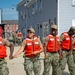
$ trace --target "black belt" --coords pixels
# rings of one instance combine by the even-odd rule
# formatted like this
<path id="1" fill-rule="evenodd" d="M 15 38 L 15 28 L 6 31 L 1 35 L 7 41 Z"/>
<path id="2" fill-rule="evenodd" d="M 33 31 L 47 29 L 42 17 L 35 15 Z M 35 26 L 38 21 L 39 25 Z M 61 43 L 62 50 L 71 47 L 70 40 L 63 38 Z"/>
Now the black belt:
<path id="1" fill-rule="evenodd" d="M 4 59 L 5 58 L 0 58 L 0 61 L 3 61 Z"/>
<path id="2" fill-rule="evenodd" d="M 47 51 L 47 52 L 52 53 L 59 53 L 57 52 L 51 52 Z"/>
<path id="3" fill-rule="evenodd" d="M 71 50 L 62 50 L 65 51 L 69 52 Z"/>

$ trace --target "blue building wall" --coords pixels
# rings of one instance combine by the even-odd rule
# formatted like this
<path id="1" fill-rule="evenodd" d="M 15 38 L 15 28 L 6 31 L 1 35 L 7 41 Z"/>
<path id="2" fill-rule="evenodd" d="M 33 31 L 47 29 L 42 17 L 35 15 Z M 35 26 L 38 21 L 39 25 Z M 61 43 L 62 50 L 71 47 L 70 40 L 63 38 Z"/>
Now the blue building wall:
<path id="1" fill-rule="evenodd" d="M 43 22 L 46 22 L 49 21 L 49 19 L 52 19 L 53 20 L 57 16 L 57 4 L 56 4 L 56 0 L 42 0 L 43 2 L 41 11 L 39 10 L 39 6 L 38 6 L 37 12 L 35 14 L 32 14 L 32 8 L 31 8 L 32 6 L 30 6 L 30 10 L 31 12 L 30 12 L 30 17 L 28 17 L 28 25 L 34 25 L 38 23 L 43 23 Z M 40 3 L 38 2 L 38 3 Z M 38 0 L 39 1 L 39 0 Z"/>
<path id="2" fill-rule="evenodd" d="M 55 17 L 57 17 L 57 5 L 56 0 L 41 0 L 43 1 L 42 4 L 42 8 L 43 9 L 39 10 L 39 0 L 37 0 L 38 2 L 38 7 L 37 5 L 38 8 L 36 13 L 32 14 L 32 5 L 29 7 L 31 12 L 30 13 L 30 17 L 27 18 L 27 25 L 28 27 L 33 26 L 34 28 L 34 25 L 41 24 L 43 24 L 43 22 L 49 22 L 49 19 L 54 20 Z M 38 33 L 38 29 L 36 29 L 36 34 L 41 36 L 42 38 L 43 36 L 43 34 L 38 34 L 37 31 Z M 40 32 L 43 33 L 43 29 L 42 28 Z M 34 2 L 34 4 L 35 4 L 35 3 Z"/>
<path id="3" fill-rule="evenodd" d="M 31 5 L 29 7 L 25 7 L 23 3 L 20 7 L 17 8 L 19 8 L 18 11 L 19 12 L 24 11 L 22 10 L 26 10 L 26 21 L 21 19 L 20 13 L 19 16 L 19 23 L 20 27 L 23 27 L 26 23 L 26 28 L 27 30 L 30 26 L 31 27 L 35 28 L 37 37 L 39 35 L 42 37 L 43 37 L 43 31 L 44 33 L 43 29 L 43 24 L 44 22 L 48 22 L 49 24 L 49 20 L 50 18 L 53 22 L 54 18 L 57 18 L 57 0 L 42 0 L 42 8 L 40 11 L 39 7 L 40 9 L 39 5 L 40 7 L 39 2 L 41 0 L 37 0 L 37 9 L 35 13 L 33 15 L 32 12 L 32 8 L 34 3 L 34 7 L 36 7 L 35 4 L 36 6 L 36 2 L 35 2 Z M 40 30 L 38 35 L 38 25 L 37 27 L 38 24 L 42 25 L 42 28 L 41 26 Z M 50 31 L 50 26 L 48 27 L 49 29 Z"/>
<path id="4" fill-rule="evenodd" d="M 25 2 L 17 7 L 18 14 L 18 18 L 19 22 L 18 20 L 19 28 L 22 32 L 23 34 L 23 38 L 27 37 L 26 36 L 26 19 L 23 19 L 23 14 L 25 13 L 26 9 L 25 6 Z M 26 15 L 24 15 L 24 16 L 25 16 Z"/>
<path id="5" fill-rule="evenodd" d="M 72 25 L 72 20 L 75 20 L 75 6 L 72 6 L 72 0 L 59 0 L 59 18 L 58 16 L 59 20 L 59 36 L 62 32 L 66 31 L 70 30 L 69 29 Z"/>

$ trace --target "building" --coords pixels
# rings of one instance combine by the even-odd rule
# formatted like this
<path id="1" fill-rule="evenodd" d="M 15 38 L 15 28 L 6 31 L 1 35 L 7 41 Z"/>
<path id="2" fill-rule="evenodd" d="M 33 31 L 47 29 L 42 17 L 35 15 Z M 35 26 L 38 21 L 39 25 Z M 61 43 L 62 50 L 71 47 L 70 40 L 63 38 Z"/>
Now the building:
<path id="1" fill-rule="evenodd" d="M 18 20 L 3 20 L 2 22 L 6 24 L 4 26 L 5 38 L 7 34 L 11 34 L 12 36 L 12 32 L 16 32 L 19 28 L 18 24 Z"/>
<path id="2" fill-rule="evenodd" d="M 35 28 L 36 32 L 37 37 L 38 35 L 42 37 L 44 37 L 49 33 L 51 28 L 50 28 L 52 24 L 57 24 L 58 26 L 58 33 L 59 35 L 63 32 L 68 30 L 72 25 L 75 26 L 75 0 L 22 0 L 17 6 L 17 10 L 19 14 L 19 24 L 21 29 L 24 34 L 25 38 L 27 34 L 26 33 L 26 28 L 27 30 L 30 26 L 31 27 Z"/>
<path id="3" fill-rule="evenodd" d="M 2 22 L 6 24 L 4 27 L 4 32 L 9 33 L 16 32 L 17 31 L 19 27 L 18 26 L 18 21 L 16 20 L 5 20 Z"/>
<path id="4" fill-rule="evenodd" d="M 59 31 L 59 35 L 64 31 L 68 31 L 71 26 L 75 26 L 75 0 L 58 0 L 58 25 L 59 27 L 58 26 L 59 30 L 58 33 Z"/>

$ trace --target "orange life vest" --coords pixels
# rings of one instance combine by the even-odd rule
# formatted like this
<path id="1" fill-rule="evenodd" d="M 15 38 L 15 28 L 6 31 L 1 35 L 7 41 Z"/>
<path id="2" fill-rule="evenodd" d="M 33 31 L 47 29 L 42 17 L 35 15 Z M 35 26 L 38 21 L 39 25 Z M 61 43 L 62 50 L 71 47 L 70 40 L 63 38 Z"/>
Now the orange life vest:
<path id="1" fill-rule="evenodd" d="M 69 33 L 65 32 L 63 33 L 64 37 L 64 40 L 62 42 L 62 49 L 65 50 L 70 50 L 72 46 L 72 37 L 67 34 Z"/>
<path id="2" fill-rule="evenodd" d="M 0 58 L 5 58 L 7 56 L 6 52 L 6 48 L 2 43 L 2 38 L 0 36 Z"/>
<path id="3" fill-rule="evenodd" d="M 53 35 L 49 35 L 48 34 L 49 40 L 47 44 L 47 52 L 58 52 L 59 48 L 59 37 L 58 36 L 54 37 Z"/>
<path id="4" fill-rule="evenodd" d="M 31 39 L 27 38 L 26 39 L 26 44 L 25 51 L 25 55 L 28 57 L 33 57 L 34 55 L 33 56 L 32 52 L 39 51 L 41 49 L 39 43 L 37 36 L 36 38 L 35 36 L 33 42 Z"/>
<path id="5" fill-rule="evenodd" d="M 20 31 L 18 34 L 18 37 L 22 37 L 22 33 Z"/>
<path id="6" fill-rule="evenodd" d="M 0 31 L 0 37 L 4 36 L 3 35 L 3 30 L 1 26 Z"/>

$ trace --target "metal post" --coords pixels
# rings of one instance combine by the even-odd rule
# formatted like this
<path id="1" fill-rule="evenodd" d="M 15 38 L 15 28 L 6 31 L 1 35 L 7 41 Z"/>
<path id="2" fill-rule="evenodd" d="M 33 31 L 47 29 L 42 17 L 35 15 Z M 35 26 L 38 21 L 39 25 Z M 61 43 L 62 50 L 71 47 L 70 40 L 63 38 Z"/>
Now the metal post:
<path id="1" fill-rule="evenodd" d="M 0 9 L 0 23 L 2 23 L 3 17 L 3 12 L 1 7 Z"/>
<path id="2" fill-rule="evenodd" d="M 0 9 L 0 25 L 1 23 L 1 7 Z"/>

